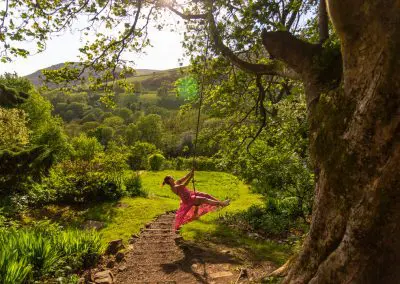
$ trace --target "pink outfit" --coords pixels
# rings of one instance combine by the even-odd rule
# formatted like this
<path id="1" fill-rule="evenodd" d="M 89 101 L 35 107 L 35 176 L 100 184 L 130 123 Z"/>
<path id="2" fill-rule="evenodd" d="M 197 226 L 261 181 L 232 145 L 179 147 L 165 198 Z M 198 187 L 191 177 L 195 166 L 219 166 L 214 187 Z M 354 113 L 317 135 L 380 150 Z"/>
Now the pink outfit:
<path id="1" fill-rule="evenodd" d="M 199 206 L 194 206 L 195 204 L 195 200 L 196 196 L 198 196 L 214 200 L 216 200 L 215 198 L 208 194 L 200 192 L 195 192 L 191 191 L 185 187 L 181 187 L 178 192 L 178 194 L 181 200 L 179 209 L 177 210 L 175 220 L 175 230 L 179 229 L 183 224 L 190 222 L 207 213 L 216 209 L 218 207 L 208 204 L 203 204 Z M 195 212 L 197 207 L 197 213 Z"/>

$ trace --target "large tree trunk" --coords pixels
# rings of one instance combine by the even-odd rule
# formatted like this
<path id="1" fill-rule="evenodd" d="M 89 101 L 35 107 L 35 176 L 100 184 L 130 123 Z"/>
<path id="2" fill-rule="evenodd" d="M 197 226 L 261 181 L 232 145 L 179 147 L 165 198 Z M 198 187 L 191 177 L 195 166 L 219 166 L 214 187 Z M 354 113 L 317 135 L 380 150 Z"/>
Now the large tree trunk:
<path id="1" fill-rule="evenodd" d="M 329 50 L 315 45 L 300 44 L 296 54 L 287 51 L 287 45 L 279 47 L 279 37 L 283 34 L 273 33 L 263 33 L 264 45 L 273 56 L 283 61 L 300 74 L 306 86 L 310 125 L 310 148 L 316 171 L 316 184 L 312 223 L 309 234 L 297 261 L 290 270 L 284 283 L 400 283 L 400 277 L 400 5 L 400 0 L 327 0 L 329 14 L 341 41 L 341 60 L 333 59 Z M 341 62 L 341 69 L 337 67 L 337 61 Z M 341 74 L 337 79 L 335 74 Z"/>

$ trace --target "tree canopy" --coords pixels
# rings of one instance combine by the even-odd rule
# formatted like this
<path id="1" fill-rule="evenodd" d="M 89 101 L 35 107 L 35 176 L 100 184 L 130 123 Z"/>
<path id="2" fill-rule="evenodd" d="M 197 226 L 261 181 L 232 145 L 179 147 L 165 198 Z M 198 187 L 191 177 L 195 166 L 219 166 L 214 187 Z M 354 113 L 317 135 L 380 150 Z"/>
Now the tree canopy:
<path id="1" fill-rule="evenodd" d="M 125 85 L 120 79 L 133 71 L 127 52 L 140 52 L 151 43 L 148 36 L 150 26 L 162 29 L 167 26 L 166 12 L 178 15 L 184 23 L 185 30 L 183 44 L 192 60 L 191 70 L 195 79 L 202 84 L 201 90 L 206 93 L 205 106 L 214 118 L 230 117 L 225 126 L 227 136 L 243 138 L 239 145 L 247 145 L 247 151 L 257 160 L 254 153 L 264 153 L 256 139 L 264 134 L 270 118 L 284 117 L 285 109 L 279 102 L 304 92 L 309 126 L 310 158 L 315 177 L 315 193 L 312 223 L 302 250 L 286 278 L 286 283 L 393 283 L 400 278 L 398 242 L 400 216 L 398 206 L 400 184 L 398 170 L 400 164 L 399 119 L 400 98 L 399 94 L 400 6 L 397 0 L 346 1 L 330 0 L 323 1 L 293 0 L 206 0 L 202 1 L 156 0 L 70 0 L 6 1 L 0 13 L 0 60 L 6 62 L 17 56 L 27 56 L 31 51 L 20 48 L 18 42 L 25 40 L 35 41 L 38 51 L 43 51 L 49 38 L 70 28 L 78 21 L 87 25 L 78 28 L 88 40 L 80 49 L 82 63 L 65 65 L 61 70 L 44 72 L 48 79 L 57 82 L 87 78 L 91 87 L 101 87 L 106 91 L 118 89 L 115 84 Z M 114 134 L 111 127 L 107 126 L 92 133 L 106 146 Z M 159 119 L 151 117 L 130 129 L 132 139 L 141 134 L 140 125 L 159 125 Z M 292 191 L 299 184 L 309 184 L 312 176 L 299 172 L 299 179 L 293 181 L 287 189 Z M 300 149 L 289 158 L 301 165 L 308 162 Z M 272 153 L 279 135 L 274 135 L 265 141 Z M 78 103 L 65 114 L 72 118 L 75 111 L 84 114 Z M 123 121 L 110 118 L 110 124 L 115 125 Z M 158 135 L 143 134 L 157 140 Z M 297 145 L 290 138 L 287 145 Z"/>
<path id="2" fill-rule="evenodd" d="M 18 41 L 31 40 L 36 41 L 36 51 L 44 51 L 46 42 L 52 35 L 61 33 L 79 21 L 86 24 L 78 28 L 88 38 L 95 34 L 94 40 L 88 40 L 80 50 L 84 69 L 91 65 L 96 72 L 106 71 L 108 77 L 118 74 L 122 76 L 131 61 L 123 54 L 128 51 L 140 52 L 151 44 L 147 34 L 150 26 L 162 29 L 167 22 L 165 17 L 166 11 L 181 16 L 186 28 L 184 44 L 190 54 L 195 54 L 206 46 L 205 37 L 209 37 L 211 48 L 214 53 L 222 53 L 234 64 L 250 72 L 260 74 L 280 74 L 291 77 L 298 77 L 295 73 L 274 61 L 268 61 L 262 48 L 263 42 L 260 36 L 261 31 L 289 31 L 297 35 L 301 34 L 307 26 L 313 25 L 317 1 L 293 0 L 253 1 L 175 1 L 156 0 L 124 1 L 101 1 L 97 0 L 73 1 L 51 1 L 47 0 L 37 1 L 19 0 L 21 1 L 7 1 L 2 11 L 1 61 L 6 62 L 17 56 L 26 56 L 35 51 L 19 48 Z M 63 73 L 70 80 L 80 72 L 78 66 L 69 66 L 73 69 Z"/>

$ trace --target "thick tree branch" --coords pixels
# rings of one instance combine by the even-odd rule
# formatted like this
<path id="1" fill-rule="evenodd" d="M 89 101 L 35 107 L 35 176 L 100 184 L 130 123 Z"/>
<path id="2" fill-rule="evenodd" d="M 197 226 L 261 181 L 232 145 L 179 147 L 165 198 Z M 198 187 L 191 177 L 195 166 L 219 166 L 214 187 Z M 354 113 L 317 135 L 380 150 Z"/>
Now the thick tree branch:
<path id="1" fill-rule="evenodd" d="M 286 31 L 268 32 L 265 30 L 263 30 L 262 35 L 262 40 L 265 47 L 272 57 L 281 60 L 290 66 L 297 74 L 304 75 L 313 63 L 313 58 L 321 49 L 320 45 L 312 44 L 301 40 L 297 38 L 290 33 Z"/>
<path id="2" fill-rule="evenodd" d="M 213 15 L 210 12 L 208 16 L 209 28 L 209 32 L 215 47 L 221 54 L 232 62 L 236 66 L 248 72 L 260 75 L 278 75 L 284 77 L 293 79 L 298 80 L 299 78 L 298 74 L 292 70 L 288 68 L 281 62 L 274 60 L 272 60 L 270 64 L 257 64 L 248 62 L 243 60 L 233 53 L 223 42 L 219 34 Z"/>
<path id="3" fill-rule="evenodd" d="M 322 90 L 328 90 L 336 87 L 340 81 L 342 74 L 342 63 L 340 51 L 332 49 L 324 49 L 321 44 L 313 44 L 300 40 L 287 31 L 268 32 L 263 29 L 262 36 L 262 41 L 269 54 L 275 58 L 281 60 L 296 72 L 301 78 L 304 83 L 307 91 L 307 103 L 309 107 L 313 102 L 318 101 L 319 95 Z"/>
<path id="4" fill-rule="evenodd" d="M 276 60 L 272 60 L 269 64 L 259 64 L 248 62 L 240 58 L 228 47 L 224 44 L 218 30 L 211 8 L 207 14 L 188 14 L 180 11 L 175 8 L 171 5 L 163 5 L 177 15 L 186 20 L 194 20 L 198 19 L 207 20 L 209 24 L 209 31 L 214 47 L 225 57 L 230 60 L 233 64 L 241 69 L 250 73 L 261 75 L 276 75 L 291 79 L 298 80 L 299 79 L 299 75 L 291 69 L 286 67 L 283 63 Z"/>
<path id="5" fill-rule="evenodd" d="M 329 37 L 328 18 L 326 2 L 325 0 L 320 0 L 319 3 L 318 17 L 319 23 L 318 21 L 319 37 L 319 43 L 321 44 L 325 42 Z"/>

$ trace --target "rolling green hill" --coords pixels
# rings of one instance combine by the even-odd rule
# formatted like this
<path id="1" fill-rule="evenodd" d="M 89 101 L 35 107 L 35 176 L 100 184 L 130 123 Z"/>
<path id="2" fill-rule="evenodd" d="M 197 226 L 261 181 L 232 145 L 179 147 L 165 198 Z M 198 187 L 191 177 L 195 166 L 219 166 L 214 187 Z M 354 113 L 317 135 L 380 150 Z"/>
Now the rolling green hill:
<path id="1" fill-rule="evenodd" d="M 150 91 L 156 91 L 160 87 L 163 82 L 172 83 L 184 74 L 188 67 L 183 67 L 181 68 L 176 68 L 164 70 L 144 69 L 135 69 L 136 73 L 128 78 L 128 82 L 140 82 L 143 88 Z M 59 63 L 61 64 L 56 64 L 43 69 L 38 70 L 26 76 L 25 77 L 31 81 L 35 86 L 39 86 L 43 84 L 42 75 L 42 70 L 54 70 L 62 68 L 65 66 L 65 63 Z M 84 72 L 80 77 L 88 77 L 90 70 Z M 79 62 L 74 62 L 72 66 L 78 66 Z M 50 87 L 57 87 L 54 85 L 50 84 Z M 120 69 L 116 69 L 117 73 L 121 70 Z"/>

